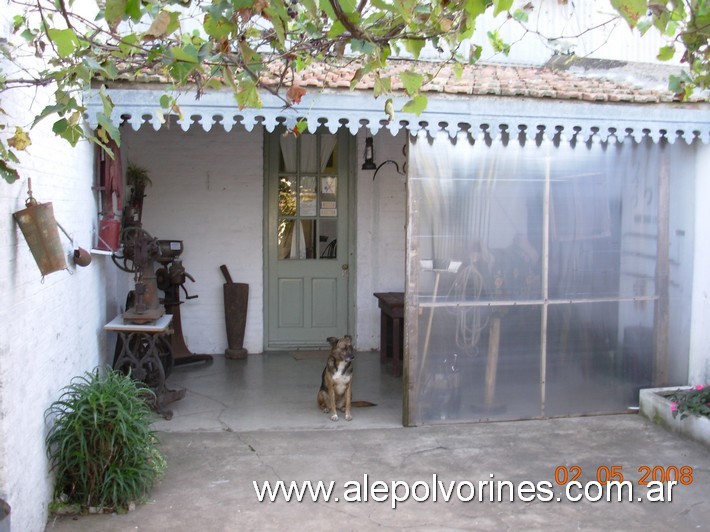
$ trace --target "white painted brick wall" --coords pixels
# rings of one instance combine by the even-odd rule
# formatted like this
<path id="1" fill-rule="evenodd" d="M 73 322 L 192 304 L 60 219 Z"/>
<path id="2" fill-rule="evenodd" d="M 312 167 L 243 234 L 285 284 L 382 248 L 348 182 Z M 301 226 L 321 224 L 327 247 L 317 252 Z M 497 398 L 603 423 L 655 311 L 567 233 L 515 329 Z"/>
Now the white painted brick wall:
<path id="1" fill-rule="evenodd" d="M 13 530 L 39 531 L 44 529 L 53 488 L 44 443 L 46 429 L 44 415 L 46 409 L 73 377 L 103 362 L 109 362 L 112 350 L 101 327 L 116 311 L 115 268 L 107 257 L 95 256 L 87 268 L 77 268 L 70 259 L 73 249 L 68 239 L 60 232 L 69 270 L 51 273 L 43 279 L 20 230 L 13 220 L 12 213 L 23 208 L 27 190 L 27 177 L 31 177 L 34 197 L 41 202 L 52 202 L 56 219 L 75 239 L 75 244 L 90 250 L 96 226 L 96 208 L 92 188 L 93 178 L 92 147 L 83 142 L 75 150 L 50 132 L 51 121 L 31 131 L 32 146 L 22 155 L 21 180 L 11 185 L 0 181 L 1 228 L 0 253 L 0 283 L 2 294 L 0 313 L 3 329 L 0 342 L 0 493 L 10 504 Z M 43 95 L 29 91 L 2 95 L 0 106 L 18 118 L 29 108 L 44 105 Z"/>
<path id="2" fill-rule="evenodd" d="M 183 266 L 196 280 L 186 284 L 189 293 L 200 297 L 185 302 L 181 307 L 183 330 L 188 348 L 194 353 L 223 354 L 227 346 L 223 294 L 224 279 L 219 268 L 223 263 L 228 267 L 234 282 L 249 284 L 249 299 L 244 346 L 250 354 L 263 351 L 263 138 L 261 130 L 250 132 L 233 130 L 229 134 L 217 126 L 205 133 L 199 125 L 185 132 L 177 126 L 157 132 L 150 127 L 143 127 L 137 133 L 130 129 L 124 130 L 123 154 L 133 162 L 147 169 L 153 184 L 146 192 L 142 220 L 144 229 L 159 239 L 184 240 Z"/>
<path id="3" fill-rule="evenodd" d="M 85 143 L 74 149 L 51 133 L 51 121 L 47 120 L 31 131 L 32 145 L 21 155 L 21 180 L 11 185 L 0 179 L 0 321 L 3 325 L 0 331 L 0 496 L 10 503 L 12 529 L 25 532 L 44 531 L 53 487 L 44 442 L 47 429 L 44 416 L 46 410 L 72 378 L 111 358 L 112 349 L 101 327 L 116 310 L 116 268 L 103 257 L 95 257 L 87 268 L 78 268 L 68 259 L 68 270 L 50 274 L 43 280 L 24 238 L 12 216 L 13 212 L 23 209 L 27 191 L 27 178 L 31 176 L 34 196 L 40 202 L 52 202 L 56 218 L 74 238 L 77 245 L 90 250 L 96 227 L 96 208 L 92 189 L 93 177 L 92 148 Z M 31 123 L 31 110 L 37 113 L 46 103 L 46 92 L 12 91 L 0 94 L 0 106 L 12 120 L 26 127 Z M 3 0 L 0 16 L 0 36 L 6 35 L 11 11 Z M 59 233 L 68 258 L 74 251 L 68 239 Z"/>

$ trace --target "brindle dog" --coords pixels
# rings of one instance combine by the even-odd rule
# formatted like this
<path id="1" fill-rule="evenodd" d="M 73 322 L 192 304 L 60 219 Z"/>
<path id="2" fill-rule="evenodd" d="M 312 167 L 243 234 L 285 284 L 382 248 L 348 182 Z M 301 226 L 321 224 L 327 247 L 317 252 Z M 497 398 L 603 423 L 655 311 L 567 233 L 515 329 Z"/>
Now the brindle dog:
<path id="1" fill-rule="evenodd" d="M 376 406 L 372 403 L 364 401 L 352 402 L 352 384 L 354 355 L 351 336 L 347 335 L 342 338 L 330 337 L 327 340 L 332 347 L 325 367 L 323 371 L 321 385 L 317 397 L 318 406 L 325 413 L 332 413 L 331 421 L 338 421 L 337 409 L 344 411 L 346 421 L 352 420 L 351 407 L 366 406 Z"/>

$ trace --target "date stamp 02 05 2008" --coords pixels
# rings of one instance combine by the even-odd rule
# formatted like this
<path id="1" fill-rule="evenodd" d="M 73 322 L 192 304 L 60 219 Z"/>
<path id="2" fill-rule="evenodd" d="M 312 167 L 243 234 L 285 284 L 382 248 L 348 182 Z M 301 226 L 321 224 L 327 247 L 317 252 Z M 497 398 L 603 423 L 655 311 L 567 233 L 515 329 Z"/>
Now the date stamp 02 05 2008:
<path id="1" fill-rule="evenodd" d="M 693 467 L 685 465 L 680 467 L 672 465 L 670 466 L 651 466 L 643 465 L 638 467 L 638 471 L 640 478 L 636 481 L 640 485 L 647 485 L 652 481 L 665 483 L 675 481 L 683 485 L 690 485 L 694 482 L 693 473 Z M 601 484 L 605 484 L 609 482 L 623 482 L 625 479 L 622 466 L 618 465 L 612 465 L 610 466 L 602 465 L 596 468 L 596 480 Z M 578 481 L 583 472 L 582 467 L 575 465 L 565 466 L 561 465 L 555 468 L 554 479 L 558 485 L 564 485 L 570 482 Z"/>

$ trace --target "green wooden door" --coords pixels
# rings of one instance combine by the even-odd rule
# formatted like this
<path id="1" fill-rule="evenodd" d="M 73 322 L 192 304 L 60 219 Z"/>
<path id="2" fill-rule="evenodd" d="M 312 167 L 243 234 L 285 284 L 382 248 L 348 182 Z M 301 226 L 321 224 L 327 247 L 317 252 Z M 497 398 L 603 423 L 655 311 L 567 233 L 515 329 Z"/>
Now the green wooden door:
<path id="1" fill-rule="evenodd" d="M 297 347 L 318 347 L 327 345 L 326 338 L 349 333 L 350 250 L 348 220 L 350 152 L 351 138 L 345 131 L 336 135 L 324 134 L 283 135 L 278 132 L 267 137 L 266 184 L 267 211 L 266 246 L 266 349 L 283 349 Z"/>

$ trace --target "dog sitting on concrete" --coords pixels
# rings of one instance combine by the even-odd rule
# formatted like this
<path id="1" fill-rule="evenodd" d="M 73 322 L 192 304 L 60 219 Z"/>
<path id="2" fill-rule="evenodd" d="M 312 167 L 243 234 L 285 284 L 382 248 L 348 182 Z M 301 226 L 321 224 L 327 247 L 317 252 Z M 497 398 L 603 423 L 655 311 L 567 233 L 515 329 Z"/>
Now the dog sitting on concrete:
<path id="1" fill-rule="evenodd" d="M 325 367 L 322 373 L 321 385 L 317 397 L 318 407 L 325 413 L 331 413 L 331 421 L 339 420 L 337 410 L 344 412 L 346 421 L 352 420 L 351 407 L 375 406 L 375 404 L 364 401 L 352 402 L 352 393 L 353 364 L 354 356 L 352 338 L 349 334 L 342 338 L 330 337 L 327 340 L 332 347 Z"/>

